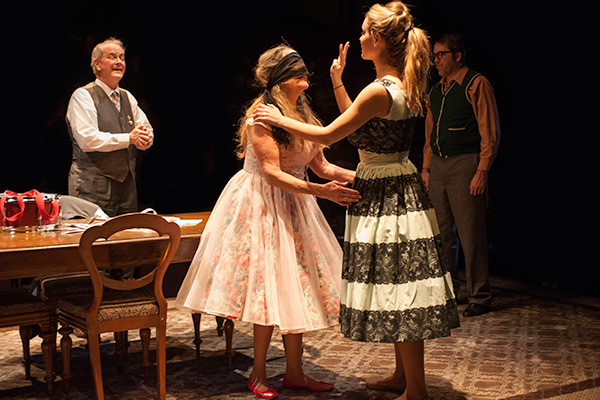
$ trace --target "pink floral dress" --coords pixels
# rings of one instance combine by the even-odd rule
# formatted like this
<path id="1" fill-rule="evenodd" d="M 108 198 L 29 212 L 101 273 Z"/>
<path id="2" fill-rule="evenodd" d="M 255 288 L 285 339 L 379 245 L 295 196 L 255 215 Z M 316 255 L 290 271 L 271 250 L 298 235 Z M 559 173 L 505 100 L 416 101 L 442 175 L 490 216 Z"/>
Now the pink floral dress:
<path id="1" fill-rule="evenodd" d="M 197 251 L 177 296 L 175 304 L 180 309 L 220 316 L 266 326 L 278 326 L 282 334 L 303 332 L 330 327 L 338 323 L 341 278 L 342 250 L 326 219 L 319 208 L 314 196 L 284 190 L 268 184 L 262 174 L 249 140 L 243 169 L 234 175 L 223 190 L 212 211 Z M 292 152 L 280 147 L 280 162 L 282 170 L 301 179 L 306 179 L 306 166 L 320 151 L 307 142 L 302 151 Z"/>

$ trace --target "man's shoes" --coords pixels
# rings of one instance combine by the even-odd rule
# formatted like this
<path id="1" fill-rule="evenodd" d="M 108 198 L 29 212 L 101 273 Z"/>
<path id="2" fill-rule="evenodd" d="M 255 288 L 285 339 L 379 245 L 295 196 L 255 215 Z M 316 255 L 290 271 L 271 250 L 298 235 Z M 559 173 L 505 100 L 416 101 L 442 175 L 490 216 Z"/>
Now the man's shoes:
<path id="1" fill-rule="evenodd" d="M 484 305 L 474 303 L 470 303 L 466 308 L 463 313 L 464 318 L 465 317 L 473 317 L 481 315 L 486 313 L 489 312 L 489 307 Z"/>
<path id="2" fill-rule="evenodd" d="M 457 305 L 465 305 L 469 304 L 468 299 L 465 297 L 460 297 L 456 296 L 455 299 Z"/>

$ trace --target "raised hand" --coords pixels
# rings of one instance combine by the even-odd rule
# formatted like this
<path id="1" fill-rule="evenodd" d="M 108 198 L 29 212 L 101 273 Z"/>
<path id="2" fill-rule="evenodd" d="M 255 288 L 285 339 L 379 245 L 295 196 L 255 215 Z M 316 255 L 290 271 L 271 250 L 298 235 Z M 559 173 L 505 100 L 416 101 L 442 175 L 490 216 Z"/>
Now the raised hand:
<path id="1" fill-rule="evenodd" d="M 342 74 L 346 64 L 346 59 L 349 46 L 349 41 L 344 44 L 339 44 L 339 54 L 337 58 L 333 60 L 332 64 L 330 68 L 330 74 L 334 87 L 342 84 Z"/>

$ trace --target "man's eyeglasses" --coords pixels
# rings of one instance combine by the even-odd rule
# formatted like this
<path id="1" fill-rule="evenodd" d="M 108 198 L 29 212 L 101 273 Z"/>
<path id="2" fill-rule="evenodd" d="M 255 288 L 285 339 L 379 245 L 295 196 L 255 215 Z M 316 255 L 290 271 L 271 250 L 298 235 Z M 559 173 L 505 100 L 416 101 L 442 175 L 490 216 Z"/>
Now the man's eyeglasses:
<path id="1" fill-rule="evenodd" d="M 455 51 L 440 51 L 436 53 L 433 53 L 432 55 L 432 59 L 435 60 L 441 60 L 441 59 L 445 54 L 449 53 L 453 53 Z"/>

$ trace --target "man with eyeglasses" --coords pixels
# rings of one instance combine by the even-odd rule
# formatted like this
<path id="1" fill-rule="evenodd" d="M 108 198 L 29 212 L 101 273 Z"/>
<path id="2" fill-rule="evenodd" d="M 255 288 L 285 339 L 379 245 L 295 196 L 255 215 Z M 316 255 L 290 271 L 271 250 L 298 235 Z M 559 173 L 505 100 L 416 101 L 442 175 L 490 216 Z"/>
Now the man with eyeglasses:
<path id="1" fill-rule="evenodd" d="M 487 184 L 487 175 L 491 165 L 497 154 L 500 135 L 499 118 L 493 89 L 490 82 L 483 76 L 465 65 L 465 48 L 459 34 L 445 34 L 435 41 L 433 48 L 433 61 L 441 79 L 431 90 L 428 99 L 425 126 L 425 140 L 422 176 L 429 190 L 439 225 L 446 261 L 453 278 L 455 294 L 459 289 L 457 271 L 457 251 L 459 243 L 462 248 L 465 262 L 466 288 L 469 303 L 463 313 L 466 318 L 488 313 L 491 303 L 491 293 L 489 281 L 485 191 Z"/>

